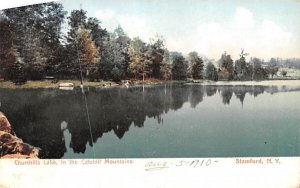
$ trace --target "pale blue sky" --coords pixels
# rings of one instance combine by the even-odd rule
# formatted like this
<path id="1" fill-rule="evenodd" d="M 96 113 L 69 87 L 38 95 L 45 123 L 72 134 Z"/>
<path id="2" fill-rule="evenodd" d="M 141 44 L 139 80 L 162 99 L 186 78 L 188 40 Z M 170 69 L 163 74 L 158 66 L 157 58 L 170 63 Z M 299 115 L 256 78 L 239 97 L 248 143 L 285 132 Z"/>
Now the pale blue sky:
<path id="1" fill-rule="evenodd" d="M 161 35 L 165 38 L 167 47 L 173 51 L 180 51 L 186 54 L 191 51 L 196 51 L 211 58 L 218 59 L 225 50 L 234 57 L 238 57 L 241 48 L 244 48 L 250 55 L 267 59 L 271 57 L 300 57 L 300 0 L 226 0 L 222 1 L 218 0 L 108 0 L 62 0 L 60 1 L 68 12 L 74 9 L 79 9 L 81 4 L 83 9 L 87 11 L 89 16 L 96 17 L 102 22 L 102 26 L 111 31 L 119 24 L 121 25 L 127 34 L 131 37 L 140 36 L 144 41 L 148 42 L 149 38 L 157 34 Z"/>

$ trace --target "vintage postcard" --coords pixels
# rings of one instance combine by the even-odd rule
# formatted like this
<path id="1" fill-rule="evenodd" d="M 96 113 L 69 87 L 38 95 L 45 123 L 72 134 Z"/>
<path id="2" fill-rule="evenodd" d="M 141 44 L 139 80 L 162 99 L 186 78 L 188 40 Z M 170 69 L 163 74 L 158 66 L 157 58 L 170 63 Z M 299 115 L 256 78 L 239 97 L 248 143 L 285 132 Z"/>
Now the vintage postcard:
<path id="1" fill-rule="evenodd" d="M 86 0 L 62 0 L 58 1 L 29 2 L 12 6 L 2 5 L 0 13 L 0 187 L 46 187 L 61 186 L 61 181 L 73 176 L 75 187 L 284 187 L 300 188 L 300 24 L 300 2 L 295 0 L 254 1 L 246 0 L 235 1 L 199 0 L 114 0 L 108 1 Z"/>

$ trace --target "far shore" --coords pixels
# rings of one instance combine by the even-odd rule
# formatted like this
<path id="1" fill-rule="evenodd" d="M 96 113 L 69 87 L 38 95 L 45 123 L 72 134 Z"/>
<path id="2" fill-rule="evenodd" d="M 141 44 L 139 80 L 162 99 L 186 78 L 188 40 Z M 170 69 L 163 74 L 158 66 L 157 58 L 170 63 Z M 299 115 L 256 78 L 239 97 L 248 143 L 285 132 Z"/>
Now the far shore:
<path id="1" fill-rule="evenodd" d="M 222 81 L 200 80 L 184 80 L 180 81 L 172 80 L 174 81 L 154 80 L 144 80 L 146 81 L 138 80 L 133 82 L 129 84 L 125 81 L 118 83 L 111 81 L 106 81 L 94 82 L 84 81 L 83 84 L 84 86 L 93 87 L 107 87 L 126 86 L 143 85 L 152 85 L 173 84 L 184 83 L 188 84 L 207 85 L 245 85 L 249 86 L 253 85 L 270 86 L 274 85 L 275 86 L 282 86 L 286 85 L 291 86 L 300 86 L 300 79 L 293 79 L 277 80 L 273 79 L 271 80 L 249 81 Z M 61 80 L 56 83 L 52 83 L 51 81 L 28 81 L 22 85 L 17 85 L 10 81 L 0 81 L 0 88 L 9 89 L 28 89 L 59 88 L 59 84 L 66 83 L 73 83 L 75 87 L 80 87 L 81 83 L 79 80 Z"/>

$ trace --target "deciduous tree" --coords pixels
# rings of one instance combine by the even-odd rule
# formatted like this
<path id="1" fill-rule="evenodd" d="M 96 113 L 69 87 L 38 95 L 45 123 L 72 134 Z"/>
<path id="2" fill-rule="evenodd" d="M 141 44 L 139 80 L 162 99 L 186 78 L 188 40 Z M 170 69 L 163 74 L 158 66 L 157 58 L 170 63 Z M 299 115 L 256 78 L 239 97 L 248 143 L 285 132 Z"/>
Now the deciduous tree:
<path id="1" fill-rule="evenodd" d="M 141 77 L 144 83 L 145 77 L 148 77 L 151 72 L 151 61 L 148 55 L 147 51 L 148 49 L 146 45 L 142 40 L 138 38 L 134 38 L 131 42 L 129 48 L 129 52 L 130 62 L 129 67 L 132 74 L 135 75 L 135 78 L 139 78 Z"/>
<path id="2" fill-rule="evenodd" d="M 218 74 L 219 79 L 232 80 L 234 76 L 234 72 L 233 61 L 230 55 L 225 52 L 224 52 L 221 57 L 219 61 L 219 66 L 220 70 Z"/>
<path id="3" fill-rule="evenodd" d="M 189 62 L 191 75 L 193 79 L 202 79 L 203 77 L 203 61 L 201 57 L 200 58 L 197 52 L 190 52 L 189 55 Z"/>
<path id="4" fill-rule="evenodd" d="M 210 62 L 206 65 L 205 74 L 206 79 L 211 80 L 217 81 L 218 79 L 218 73 L 216 68 L 213 63 Z"/>
<path id="5" fill-rule="evenodd" d="M 187 77 L 187 73 L 188 63 L 182 55 L 181 53 L 177 52 L 173 52 L 172 54 L 171 52 L 172 66 L 172 79 L 175 80 L 185 80 Z"/>

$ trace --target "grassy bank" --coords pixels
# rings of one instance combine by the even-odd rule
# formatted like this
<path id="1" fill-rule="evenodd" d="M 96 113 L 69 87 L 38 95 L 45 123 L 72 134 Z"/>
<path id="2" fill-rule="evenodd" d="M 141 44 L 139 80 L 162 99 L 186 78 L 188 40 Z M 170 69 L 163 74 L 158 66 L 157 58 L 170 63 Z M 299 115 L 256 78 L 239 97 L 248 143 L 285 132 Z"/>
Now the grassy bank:
<path id="1" fill-rule="evenodd" d="M 25 84 L 21 85 L 17 85 L 10 81 L 4 81 L 0 82 L 0 88 L 5 88 L 16 89 L 21 88 L 19 89 L 28 88 L 58 88 L 59 84 L 64 83 L 72 83 L 76 86 L 80 86 L 80 83 L 82 82 L 75 80 L 63 80 L 56 83 L 52 83 L 51 81 L 27 81 Z M 84 82 L 84 85 L 87 86 L 101 86 L 106 85 L 112 83 L 113 85 L 113 82 L 107 82 L 104 81 L 100 82 Z"/>
<path id="2" fill-rule="evenodd" d="M 0 84 L 0 88 L 18 89 L 31 88 L 33 89 L 38 88 L 58 88 L 59 84 L 64 83 L 73 83 L 75 87 L 79 87 L 81 83 L 79 80 L 62 80 L 56 83 L 52 83 L 51 81 L 27 81 L 25 84 L 21 85 L 17 85 L 10 81 L 1 81 Z M 93 82 L 84 81 L 84 86 L 92 86 L 96 87 L 111 86 L 121 85 L 126 83 L 128 81 L 122 81 L 122 83 L 116 83 L 111 81 L 107 81 Z M 165 82 L 160 80 L 154 79 L 147 79 L 149 80 L 145 80 L 144 84 L 148 85 L 152 85 L 161 84 Z M 143 81 L 141 80 L 135 80 L 130 82 L 131 85 L 143 84 Z"/>
<path id="3" fill-rule="evenodd" d="M 162 80 L 152 79 L 145 80 L 144 83 L 142 80 L 138 80 L 130 81 L 129 85 L 143 85 L 141 84 L 150 85 L 157 85 L 167 83 L 174 83 L 172 84 L 181 83 L 197 84 L 206 85 L 287 85 L 285 84 L 290 85 L 291 84 L 296 85 L 300 85 L 300 80 L 289 79 L 287 78 L 285 79 L 275 79 L 256 81 L 220 81 L 214 82 L 216 81 L 202 80 L 190 80 L 192 79 L 185 81 L 168 81 L 166 82 Z M 80 81 L 76 80 L 62 80 L 56 83 L 52 83 L 51 81 L 27 81 L 26 84 L 20 85 L 15 85 L 13 82 L 9 81 L 1 81 L 0 84 L 0 88 L 17 89 L 23 89 L 28 88 L 26 89 L 51 88 L 58 88 L 59 84 L 64 83 L 73 83 L 75 87 L 79 87 L 81 83 Z M 98 87 L 111 86 L 125 85 L 128 81 L 122 81 L 122 83 L 117 83 L 110 81 L 91 82 L 85 81 L 84 86 Z"/>

